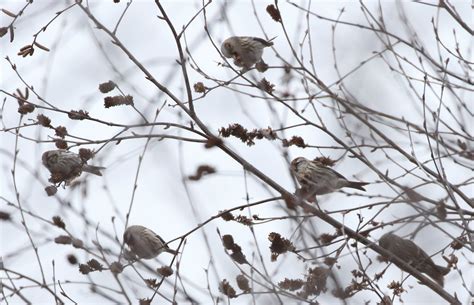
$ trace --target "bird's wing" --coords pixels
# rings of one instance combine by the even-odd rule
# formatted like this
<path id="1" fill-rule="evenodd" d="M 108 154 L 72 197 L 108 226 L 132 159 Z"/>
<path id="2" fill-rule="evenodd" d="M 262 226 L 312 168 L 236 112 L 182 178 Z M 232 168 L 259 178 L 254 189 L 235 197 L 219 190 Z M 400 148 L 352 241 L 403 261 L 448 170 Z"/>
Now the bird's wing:
<path id="1" fill-rule="evenodd" d="M 345 177 L 333 169 L 329 167 L 326 167 L 327 170 L 331 172 L 338 177 L 344 180 L 348 180 Z"/>
<path id="2" fill-rule="evenodd" d="M 255 37 L 248 37 L 251 38 L 253 40 L 258 42 L 268 47 L 268 46 L 272 46 L 273 44 L 273 42 L 265 40 L 261 38 Z"/>
<path id="3" fill-rule="evenodd" d="M 403 246 L 406 250 L 406 252 L 412 254 L 410 255 L 409 255 L 411 260 L 415 259 L 417 260 L 412 263 L 432 263 L 432 260 L 430 256 L 412 241 L 410 240 L 404 239 Z"/>
<path id="4" fill-rule="evenodd" d="M 264 46 L 269 46 L 273 45 L 273 43 L 257 37 L 244 36 L 239 38 L 242 47 L 247 47 L 253 45 L 255 45 L 255 41 L 256 42 L 263 45 Z"/>

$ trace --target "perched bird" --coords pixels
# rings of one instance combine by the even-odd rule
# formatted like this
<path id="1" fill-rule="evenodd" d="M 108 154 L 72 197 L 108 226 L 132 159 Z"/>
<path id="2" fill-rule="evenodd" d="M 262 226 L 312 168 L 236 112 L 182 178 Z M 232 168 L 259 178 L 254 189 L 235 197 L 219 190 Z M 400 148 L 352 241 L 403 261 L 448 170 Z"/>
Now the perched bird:
<path id="1" fill-rule="evenodd" d="M 409 239 L 404 239 L 392 233 L 386 233 L 379 239 L 379 245 L 383 248 L 389 251 L 403 261 L 407 263 L 420 272 L 425 273 L 437 282 L 442 288 L 444 284 L 444 276 L 448 273 L 450 269 L 445 267 L 439 266 L 435 264 L 429 255 Z"/>
<path id="2" fill-rule="evenodd" d="M 69 182 L 80 175 L 83 171 L 91 173 L 99 176 L 103 176 L 100 171 L 103 167 L 94 166 L 85 164 L 87 161 L 83 160 L 79 155 L 70 151 L 64 150 L 51 150 L 43 153 L 42 158 L 42 162 L 45 167 L 49 170 L 52 175 L 53 180 Z"/>
<path id="3" fill-rule="evenodd" d="M 363 186 L 369 184 L 365 182 L 350 181 L 334 170 L 317 161 L 311 161 L 303 157 L 299 157 L 292 160 L 290 169 L 296 177 L 297 180 L 308 197 L 316 195 L 320 195 L 334 192 L 340 188 L 347 187 L 365 191 Z"/>
<path id="4" fill-rule="evenodd" d="M 248 70 L 257 63 L 262 61 L 263 48 L 273 46 L 273 41 L 254 37 L 238 36 L 232 36 L 224 41 L 221 46 L 221 51 L 223 55 L 227 58 L 233 58 L 236 66 L 245 68 L 243 70 Z"/>
<path id="5" fill-rule="evenodd" d="M 130 250 L 140 258 L 147 259 L 151 259 L 157 256 L 163 252 L 167 252 L 176 255 L 178 252 L 169 248 L 161 237 L 151 230 L 143 226 L 139 225 L 133 225 L 128 227 L 125 231 L 123 235 L 124 242 L 129 246 Z"/>

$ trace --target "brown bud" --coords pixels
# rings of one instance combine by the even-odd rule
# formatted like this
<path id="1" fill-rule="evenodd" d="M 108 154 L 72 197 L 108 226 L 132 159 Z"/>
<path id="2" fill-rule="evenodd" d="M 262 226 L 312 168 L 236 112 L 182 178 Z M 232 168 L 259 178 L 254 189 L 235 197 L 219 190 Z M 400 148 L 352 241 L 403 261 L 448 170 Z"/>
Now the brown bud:
<path id="1" fill-rule="evenodd" d="M 193 87 L 194 87 L 194 91 L 198 93 L 205 93 L 207 89 L 202 82 L 198 82 L 196 83 L 195 83 Z"/>
<path id="2" fill-rule="evenodd" d="M 59 126 L 55 128 L 55 135 L 60 136 L 58 137 L 63 138 L 67 135 L 67 131 L 66 127 L 62 126 Z"/>
<path id="3" fill-rule="evenodd" d="M 267 13 L 270 15 L 273 20 L 277 22 L 281 22 L 281 15 L 279 10 L 272 4 L 270 5 L 268 5 L 266 9 Z"/>
<path id="4" fill-rule="evenodd" d="M 10 214 L 6 212 L 0 211 L 0 220 L 7 221 L 8 221 L 12 218 L 10 218 Z"/>
<path id="5" fill-rule="evenodd" d="M 83 274 L 87 274 L 91 272 L 92 270 L 88 265 L 84 264 L 80 264 L 79 267 L 79 271 Z"/>
<path id="6" fill-rule="evenodd" d="M 234 246 L 232 249 L 232 254 L 230 255 L 233 260 L 239 264 L 248 264 L 248 263 L 245 256 L 242 252 L 240 246 L 234 244 Z"/>
<path id="7" fill-rule="evenodd" d="M 173 273 L 173 269 L 171 267 L 167 266 L 163 266 L 163 267 L 157 269 L 157 272 L 164 277 L 168 277 L 172 275 Z"/>
<path id="8" fill-rule="evenodd" d="M 257 62 L 255 66 L 256 70 L 262 73 L 266 71 L 267 71 L 269 66 L 265 62 L 261 61 Z"/>
<path id="9" fill-rule="evenodd" d="M 222 237 L 222 241 L 224 246 L 227 250 L 231 250 L 232 249 L 234 245 L 234 241 L 232 235 L 225 235 Z"/>
<path id="10" fill-rule="evenodd" d="M 69 254 L 68 256 L 67 254 L 67 259 L 70 264 L 73 265 L 77 264 L 78 262 L 78 261 L 75 255 L 73 254 Z"/>
<path id="11" fill-rule="evenodd" d="M 93 156 L 93 154 L 92 150 L 84 148 L 80 148 L 82 149 L 79 149 L 79 155 L 83 161 L 86 161 L 90 160 Z"/>
<path id="12" fill-rule="evenodd" d="M 78 111 L 72 110 L 68 113 L 68 117 L 73 120 L 83 120 L 87 118 L 89 118 L 89 114 L 87 111 L 81 110 Z"/>
<path id="13" fill-rule="evenodd" d="M 65 235 L 61 235 L 57 237 L 54 240 L 55 243 L 60 244 L 71 244 L 72 240 L 70 236 Z"/>
<path id="14" fill-rule="evenodd" d="M 61 139 L 54 139 L 55 145 L 58 149 L 67 149 L 68 147 L 67 142 L 65 140 Z"/>
<path id="15" fill-rule="evenodd" d="M 20 114 L 25 115 L 25 114 L 33 112 L 35 110 L 35 106 L 33 104 L 27 103 L 25 103 L 20 106 L 19 105 L 18 111 Z"/>
<path id="16" fill-rule="evenodd" d="M 8 31 L 8 27 L 0 27 L 0 37 L 3 37 Z"/>
<path id="17" fill-rule="evenodd" d="M 109 96 L 104 98 L 104 107 L 107 108 L 108 108 L 121 105 L 134 105 L 133 98 L 133 97 L 129 95 L 125 96 L 120 95 L 116 96 L 112 96 L 114 97 Z"/>
<path id="18" fill-rule="evenodd" d="M 66 227 L 66 226 L 61 217 L 57 216 L 53 216 L 52 219 L 54 225 L 62 229 L 65 229 Z"/>
<path id="19" fill-rule="evenodd" d="M 219 291 L 230 298 L 235 298 L 236 296 L 236 292 L 235 290 L 226 279 L 225 279 L 221 281 L 219 285 Z"/>
<path id="20" fill-rule="evenodd" d="M 225 220 L 225 221 L 229 221 L 234 220 L 234 217 L 232 213 L 227 211 L 223 212 L 219 212 L 221 213 L 221 218 Z"/>
<path id="21" fill-rule="evenodd" d="M 118 274 L 122 272 L 123 270 L 123 265 L 121 263 L 117 262 L 113 262 L 110 266 L 110 271 L 114 274 Z"/>
<path id="22" fill-rule="evenodd" d="M 262 90 L 270 94 L 273 93 L 275 85 L 270 83 L 269 81 L 264 78 L 263 78 L 257 83 L 257 87 Z"/>
<path id="23" fill-rule="evenodd" d="M 92 270 L 102 271 L 103 270 L 103 266 L 95 259 L 92 259 L 88 261 L 87 264 Z"/>
<path id="24" fill-rule="evenodd" d="M 149 288 L 158 288 L 159 284 L 155 278 L 149 278 L 151 279 L 146 279 L 144 280 L 146 284 Z"/>
<path id="25" fill-rule="evenodd" d="M 50 185 L 50 186 L 45 187 L 45 190 L 48 196 L 53 196 L 55 193 L 56 195 L 57 189 L 54 185 Z"/>
<path id="26" fill-rule="evenodd" d="M 299 290 L 304 285 L 304 281 L 300 279 L 292 279 L 284 278 L 286 279 L 278 283 L 278 286 L 283 289 L 292 291 Z"/>
<path id="27" fill-rule="evenodd" d="M 73 247 L 78 248 L 82 248 L 83 246 L 83 241 L 79 239 L 75 238 L 72 241 L 72 243 Z"/>
<path id="28" fill-rule="evenodd" d="M 38 124 L 39 124 L 45 127 L 50 127 L 51 125 L 50 126 L 51 121 L 47 116 L 40 114 L 36 116 L 38 117 L 37 118 Z"/>
<path id="29" fill-rule="evenodd" d="M 99 86 L 99 91 L 102 93 L 107 93 L 115 89 L 116 85 L 113 81 L 109 80 L 111 81 L 109 81 L 105 83 L 101 83 Z"/>
<path id="30" fill-rule="evenodd" d="M 148 299 L 139 299 L 139 305 L 151 305 L 152 300 L 147 298 Z M 120 1 L 118 0 L 114 0 L 115 3 L 117 3 Z"/>
<path id="31" fill-rule="evenodd" d="M 236 277 L 236 281 L 239 288 L 240 289 L 246 293 L 250 293 L 251 291 L 251 289 L 249 285 L 249 282 L 246 276 L 242 274 L 241 274 Z"/>

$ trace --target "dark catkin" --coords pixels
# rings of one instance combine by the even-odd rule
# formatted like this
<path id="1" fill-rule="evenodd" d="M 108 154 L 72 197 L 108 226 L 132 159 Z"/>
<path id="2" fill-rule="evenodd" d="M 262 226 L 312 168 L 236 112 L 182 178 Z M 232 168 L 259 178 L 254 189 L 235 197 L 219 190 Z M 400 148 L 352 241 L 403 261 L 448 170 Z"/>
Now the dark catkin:
<path id="1" fill-rule="evenodd" d="M 157 269 L 157 271 L 160 275 L 164 277 L 168 277 L 172 275 L 173 273 L 173 269 L 171 267 L 167 266 L 163 266 L 163 267 Z"/>
<path id="2" fill-rule="evenodd" d="M 257 62 L 255 66 L 256 70 L 262 73 L 268 70 L 269 66 L 265 62 L 261 61 L 259 62 Z"/>
<path id="3" fill-rule="evenodd" d="M 8 27 L 0 27 L 0 37 L 3 37 L 8 31 Z"/>
<path id="4" fill-rule="evenodd" d="M 249 281 L 245 275 L 241 274 L 240 274 L 236 277 L 236 281 L 239 288 L 240 289 L 244 292 L 246 293 L 250 293 L 251 291 L 250 284 L 249 286 Z"/>
<path id="5" fill-rule="evenodd" d="M 93 153 L 92 150 L 84 148 L 80 148 L 82 149 L 79 149 L 79 155 L 81 159 L 85 162 L 89 160 L 93 157 Z"/>
<path id="6" fill-rule="evenodd" d="M 143 299 L 139 299 L 139 305 L 151 305 L 152 300 L 147 298 L 145 300 L 145 298 Z M 118 0 L 114 0 L 116 1 Z M 117 1 L 116 3 L 118 3 Z"/>
<path id="7" fill-rule="evenodd" d="M 53 185 L 51 185 L 46 187 L 45 186 L 45 191 L 48 196 L 52 196 L 56 194 L 57 192 L 57 187 Z"/>
<path id="8" fill-rule="evenodd" d="M 66 141 L 62 139 L 54 139 L 55 146 L 59 149 L 67 149 L 68 147 L 68 145 Z"/>
<path id="9" fill-rule="evenodd" d="M 270 249 L 272 253 L 271 257 L 272 261 L 276 261 L 276 260 L 279 255 L 289 251 L 295 251 L 295 248 L 291 241 L 283 237 L 282 238 L 280 234 L 273 232 L 271 232 L 268 237 L 269 241 L 271 242 Z"/>
<path id="10" fill-rule="evenodd" d="M 325 245 L 329 244 L 338 236 L 336 235 L 325 233 L 324 233 L 320 235 L 318 239 L 319 239 L 322 244 Z"/>
<path id="11" fill-rule="evenodd" d="M 195 92 L 198 93 L 205 93 L 207 89 L 202 82 L 198 82 L 193 85 L 193 87 Z"/>
<path id="12" fill-rule="evenodd" d="M 23 115 L 30 113 L 31 113 L 35 110 L 35 106 L 33 104 L 25 103 L 21 105 L 20 105 L 18 109 L 18 112 Z"/>
<path id="13" fill-rule="evenodd" d="M 37 116 L 37 120 L 38 124 L 44 127 L 51 127 L 51 120 L 46 116 L 42 114 L 38 114 Z"/>
<path id="14" fill-rule="evenodd" d="M 462 248 L 464 244 L 468 243 L 467 242 L 467 240 L 466 236 L 461 236 L 457 238 L 457 239 L 452 242 L 451 241 L 450 247 L 455 250 L 458 250 Z"/>
<path id="15" fill-rule="evenodd" d="M 87 264 L 92 270 L 97 271 L 101 271 L 103 270 L 103 266 L 95 259 L 92 259 L 88 261 Z"/>
<path id="16" fill-rule="evenodd" d="M 73 247 L 78 248 L 83 248 L 83 244 L 84 245 L 82 240 L 75 238 L 72 241 L 72 243 Z"/>
<path id="17" fill-rule="evenodd" d="M 146 284 L 149 288 L 157 288 L 159 285 L 159 283 L 158 283 L 156 278 L 149 278 L 151 279 L 146 279 L 144 280 Z"/>
<path id="18" fill-rule="evenodd" d="M 65 235 L 61 235 L 57 237 L 54 240 L 55 243 L 60 244 L 71 244 L 72 242 L 72 240 L 70 236 Z"/>
<path id="19" fill-rule="evenodd" d="M 275 85 L 270 83 L 269 81 L 264 78 L 263 78 L 257 83 L 257 87 L 262 90 L 270 94 L 272 94 L 273 93 L 275 89 L 274 90 Z"/>
<path id="20" fill-rule="evenodd" d="M 83 274 L 88 274 L 92 271 L 94 271 L 86 264 L 80 264 L 79 267 L 79 272 Z"/>
<path id="21" fill-rule="evenodd" d="M 134 106 L 133 97 L 129 95 L 125 96 L 119 95 L 117 96 L 112 96 L 114 97 L 109 96 L 104 98 L 104 107 L 107 108 L 113 107 L 121 105 L 129 105 Z"/>
<path id="22" fill-rule="evenodd" d="M 235 219 L 233 214 L 231 212 L 227 211 L 222 211 L 220 212 L 219 212 L 222 219 L 226 221 L 231 221 Z"/>
<path id="23" fill-rule="evenodd" d="M 73 120 L 83 120 L 87 118 L 90 118 L 89 113 L 86 111 L 82 110 L 74 111 L 76 110 L 72 110 L 68 113 L 68 117 Z"/>
<path id="24" fill-rule="evenodd" d="M 312 161 L 318 162 L 325 166 L 330 167 L 334 166 L 336 162 L 337 161 L 330 159 L 332 158 L 326 157 L 317 157 Z"/>
<path id="25" fill-rule="evenodd" d="M 222 237 L 222 241 L 224 246 L 227 250 L 231 250 L 233 248 L 234 244 L 234 240 L 232 236 L 230 235 L 223 235 Z"/>
<path id="26" fill-rule="evenodd" d="M 266 8 L 267 13 L 270 15 L 273 20 L 277 22 L 281 22 L 281 15 L 279 10 L 272 4 L 270 6 L 269 4 Z"/>
<path id="27" fill-rule="evenodd" d="M 110 266 L 110 271 L 114 274 L 118 274 L 122 272 L 124 268 L 123 269 L 123 265 L 119 262 L 113 262 Z"/>
<path id="28" fill-rule="evenodd" d="M 64 222 L 60 216 L 53 216 L 52 219 L 54 225 L 62 229 L 65 229 L 66 227 L 65 223 Z"/>
<path id="29" fill-rule="evenodd" d="M 236 292 L 235 290 L 226 279 L 225 279 L 221 281 L 219 285 L 219 291 L 225 295 L 230 298 L 235 298 L 236 296 Z"/>
<path id="30" fill-rule="evenodd" d="M 76 265 L 78 262 L 77 257 L 73 254 L 68 254 L 70 255 L 66 255 L 68 256 L 66 257 L 68 261 L 71 265 Z"/>
<path id="31" fill-rule="evenodd" d="M 0 211 L 0 220 L 4 221 L 8 221 L 11 220 L 10 214 L 6 212 L 2 211 Z"/>
<path id="32" fill-rule="evenodd" d="M 284 139 L 282 141 L 283 146 L 286 147 L 295 146 L 303 148 L 307 147 L 307 145 L 304 141 L 302 137 L 297 136 L 293 136 L 290 140 Z"/>
<path id="33" fill-rule="evenodd" d="M 63 138 L 68 134 L 67 131 L 66 127 L 62 126 L 59 126 L 55 128 L 55 135 L 61 138 Z"/>
<path id="34" fill-rule="evenodd" d="M 188 179 L 192 181 L 196 181 L 200 180 L 203 176 L 215 173 L 216 171 L 217 170 L 213 167 L 208 165 L 200 165 L 197 169 L 195 174 L 193 175 L 188 176 Z"/>
<path id="35" fill-rule="evenodd" d="M 248 262 L 246 259 L 245 255 L 242 253 L 241 248 L 241 247 L 236 244 L 234 244 L 233 248 L 230 250 L 232 251 L 231 255 L 230 255 L 233 260 L 239 264 L 248 264 Z"/>
<path id="36" fill-rule="evenodd" d="M 298 290 L 302 288 L 304 284 L 304 281 L 301 279 L 292 279 L 284 278 L 286 279 L 278 283 L 278 286 L 283 289 L 287 290 L 294 291 Z"/>
<path id="37" fill-rule="evenodd" d="M 116 84 L 112 81 L 111 80 L 105 83 L 101 83 L 99 86 L 99 91 L 104 94 L 109 92 L 116 88 Z"/>

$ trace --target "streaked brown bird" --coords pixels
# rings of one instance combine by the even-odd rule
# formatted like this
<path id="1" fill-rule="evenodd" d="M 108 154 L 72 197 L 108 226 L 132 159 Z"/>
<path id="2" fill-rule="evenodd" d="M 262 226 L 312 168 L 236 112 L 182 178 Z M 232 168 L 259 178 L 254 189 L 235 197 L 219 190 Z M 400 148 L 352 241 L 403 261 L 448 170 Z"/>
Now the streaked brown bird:
<path id="1" fill-rule="evenodd" d="M 69 182 L 80 175 L 82 171 L 94 174 L 102 177 L 100 170 L 105 169 L 104 167 L 93 166 L 87 164 L 87 161 L 83 160 L 79 155 L 70 151 L 59 149 L 61 150 L 52 150 L 44 152 L 42 156 L 42 162 L 43 164 L 57 180 Z"/>
<path id="2" fill-rule="evenodd" d="M 154 258 L 163 252 L 167 252 L 176 255 L 178 252 L 169 248 L 161 237 L 151 230 L 143 226 L 139 225 L 133 225 L 128 227 L 125 231 L 123 235 L 124 242 L 129 246 L 130 250 L 140 258 L 146 259 L 150 259 Z"/>
<path id="3" fill-rule="evenodd" d="M 417 270 L 423 273 L 425 273 L 437 282 L 440 286 L 444 287 L 444 277 L 450 270 L 449 268 L 437 265 L 433 261 L 429 255 L 412 241 L 408 239 L 404 239 L 392 233 L 386 233 L 379 239 L 379 245 L 410 265 Z"/>
<path id="4" fill-rule="evenodd" d="M 236 66 L 245 68 L 243 70 L 248 70 L 254 66 L 257 63 L 262 61 L 263 49 L 269 47 L 273 45 L 272 39 L 268 41 L 264 39 L 255 37 L 239 36 L 233 36 L 224 40 L 221 46 L 221 51 L 223 55 L 227 58 L 233 58 Z"/>
<path id="5" fill-rule="evenodd" d="M 310 197 L 316 195 L 321 195 L 334 192 L 342 188 L 347 187 L 364 191 L 366 190 L 362 187 L 368 184 L 367 182 L 350 181 L 334 170 L 318 161 L 312 161 L 302 157 L 296 157 L 291 163 L 290 169 L 294 174 L 298 182 L 304 190 L 305 193 Z"/>

